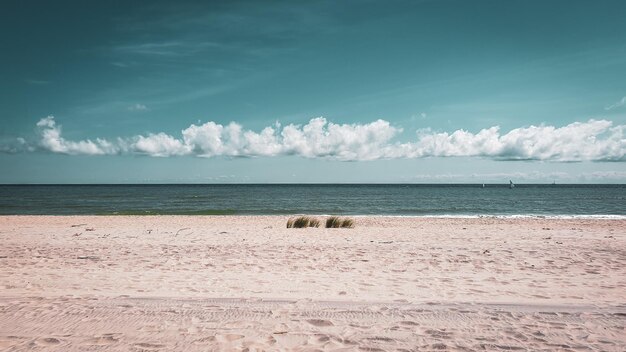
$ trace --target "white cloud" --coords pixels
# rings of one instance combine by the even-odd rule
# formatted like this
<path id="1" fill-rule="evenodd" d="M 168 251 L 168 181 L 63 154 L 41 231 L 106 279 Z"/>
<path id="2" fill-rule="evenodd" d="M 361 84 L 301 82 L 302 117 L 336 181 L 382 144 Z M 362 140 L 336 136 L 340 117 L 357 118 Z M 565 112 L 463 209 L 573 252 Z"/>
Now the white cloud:
<path id="1" fill-rule="evenodd" d="M 518 128 L 502 134 L 497 126 L 484 129 L 475 134 L 461 129 L 450 133 L 436 133 L 429 129 L 418 130 L 416 142 L 400 143 L 392 141 L 402 130 L 383 120 L 379 120 L 365 124 L 335 124 L 321 117 L 312 119 L 305 125 L 289 125 L 282 127 L 278 123 L 259 132 L 250 131 L 233 122 L 225 126 L 214 122 L 192 125 L 181 131 L 181 137 L 175 137 L 163 132 L 117 139 L 114 143 L 103 139 L 74 141 L 68 141 L 61 136 L 61 128 L 56 125 L 53 116 L 38 121 L 41 148 L 57 153 L 98 155 L 123 153 L 142 154 L 157 157 L 192 155 L 203 157 L 226 156 L 242 156 L 247 157 L 262 156 L 295 155 L 307 158 L 325 158 L 348 161 L 400 158 L 445 157 L 483 157 L 501 160 L 596 161 L 626 161 L 626 140 L 624 135 L 625 125 L 614 126 L 610 120 L 590 120 L 586 122 L 577 122 L 561 127 L 543 125 Z"/>
<path id="2" fill-rule="evenodd" d="M 130 150 L 140 154 L 145 154 L 156 157 L 164 157 L 189 154 L 189 148 L 177 139 L 164 133 L 160 133 L 156 134 L 150 134 L 146 137 L 140 136 L 135 137 L 133 142 L 130 145 Z"/>
<path id="3" fill-rule="evenodd" d="M 422 130 L 418 132 L 418 142 L 406 144 L 392 150 L 392 156 L 409 158 L 455 156 L 486 157 L 504 160 L 537 160 L 570 161 L 596 160 L 625 161 L 626 147 L 626 140 L 624 136 L 624 130 L 626 126 L 622 125 L 613 127 L 611 121 L 593 119 L 583 123 L 576 122 L 559 128 L 552 126 L 533 126 L 514 129 L 505 134 L 501 134 L 497 126 L 482 130 L 475 134 L 464 130 L 458 130 L 452 133 L 434 133 Z"/>
<path id="4" fill-rule="evenodd" d="M 137 104 L 132 105 L 128 107 L 128 110 L 133 111 L 147 111 L 148 109 L 148 107 L 146 105 L 137 103 Z"/>
<path id="5" fill-rule="evenodd" d="M 389 122 L 380 120 L 367 124 L 345 124 L 341 125 L 327 122 L 323 117 L 311 119 L 303 128 L 293 125 L 289 125 L 284 128 L 281 133 L 283 152 L 287 154 L 293 154 L 311 158 L 316 157 L 328 157 L 341 160 L 368 160 L 384 158 L 384 149 L 392 138 L 402 130 L 391 126 Z"/>
<path id="6" fill-rule="evenodd" d="M 103 139 L 90 140 L 72 141 L 65 140 L 61 135 L 61 126 L 57 126 L 53 116 L 49 116 L 40 120 L 37 124 L 41 138 L 40 143 L 43 148 L 52 152 L 65 154 L 76 155 L 80 154 L 89 155 L 96 155 L 115 154 L 120 152 L 120 146 Z"/>
<path id="7" fill-rule="evenodd" d="M 35 150 L 33 146 L 31 146 L 22 136 L 17 138 L 10 138 L 6 139 L 4 138 L 0 138 L 0 153 L 13 154 L 27 151 L 31 152 Z"/>
<path id="8" fill-rule="evenodd" d="M 396 135 L 400 130 L 391 126 L 388 122 L 380 120 L 367 124 L 345 124 L 341 125 L 327 122 L 325 118 L 314 118 L 305 126 L 287 125 L 281 131 L 279 126 L 265 128 L 260 132 L 244 130 L 241 125 L 233 122 L 225 126 L 212 122 L 199 125 L 193 124 L 181 132 L 182 140 L 162 133 L 154 135 L 133 137 L 130 143 L 130 150 L 154 156 L 193 155 L 202 157 L 225 156 L 260 156 L 297 155 L 309 158 L 326 157 L 342 160 L 369 160 L 384 157 L 381 152 L 390 139 Z"/>
<path id="9" fill-rule="evenodd" d="M 626 96 L 624 96 L 617 102 L 613 104 L 606 107 L 605 106 L 605 110 L 611 110 L 625 105 L 626 103 Z"/>

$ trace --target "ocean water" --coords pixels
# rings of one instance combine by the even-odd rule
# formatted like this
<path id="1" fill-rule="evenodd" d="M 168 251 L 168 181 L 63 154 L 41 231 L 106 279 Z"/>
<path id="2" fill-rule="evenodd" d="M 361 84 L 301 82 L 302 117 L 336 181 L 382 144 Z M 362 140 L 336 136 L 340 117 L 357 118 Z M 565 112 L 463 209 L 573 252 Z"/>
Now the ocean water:
<path id="1" fill-rule="evenodd" d="M 182 214 L 201 215 L 258 214 L 326 214 L 351 215 L 434 216 L 555 216 L 626 217 L 626 185 L 517 185 L 511 190 L 506 184 L 485 186 L 473 184 L 431 185 L 421 184 L 239 184 L 235 185 L 0 185 L 0 214 L 47 214 L 51 215 L 84 214 L 109 215 L 113 214 L 128 215 Z"/>

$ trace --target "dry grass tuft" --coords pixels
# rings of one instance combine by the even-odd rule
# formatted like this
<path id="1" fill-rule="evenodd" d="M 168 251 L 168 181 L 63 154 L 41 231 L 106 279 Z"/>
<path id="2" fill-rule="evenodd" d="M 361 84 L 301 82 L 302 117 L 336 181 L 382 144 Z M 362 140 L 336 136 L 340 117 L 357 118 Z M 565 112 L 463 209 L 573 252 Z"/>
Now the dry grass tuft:
<path id="1" fill-rule="evenodd" d="M 301 216 L 294 218 L 290 218 L 287 222 L 287 228 L 299 228 L 316 227 L 316 228 L 320 226 L 320 221 L 317 219 L 312 217 L 306 216 Z"/>
<path id="2" fill-rule="evenodd" d="M 335 216 L 330 216 L 332 217 L 327 218 L 325 226 L 327 228 L 336 228 L 340 227 L 341 221 L 339 217 Z"/>
<path id="3" fill-rule="evenodd" d="M 355 224 L 354 220 L 350 218 L 341 218 L 336 216 L 332 216 L 326 219 L 326 228 L 354 228 Z"/>
<path id="4" fill-rule="evenodd" d="M 349 218 L 346 218 L 342 220 L 341 227 L 344 228 L 354 228 L 355 226 L 355 222 L 353 219 Z"/>

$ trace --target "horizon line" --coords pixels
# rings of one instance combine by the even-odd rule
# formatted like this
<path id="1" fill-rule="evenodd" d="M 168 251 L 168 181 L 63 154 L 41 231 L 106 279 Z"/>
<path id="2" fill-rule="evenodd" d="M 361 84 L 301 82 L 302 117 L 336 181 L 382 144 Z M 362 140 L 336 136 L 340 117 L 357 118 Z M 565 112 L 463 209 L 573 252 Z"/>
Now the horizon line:
<path id="1" fill-rule="evenodd" d="M 0 183 L 0 186 L 98 186 L 102 185 L 111 186 L 117 185 L 122 186 L 149 185 L 241 185 L 474 185 L 509 186 L 509 181 L 504 181 L 503 183 L 483 182 L 420 182 L 243 182 L 221 183 L 180 183 L 166 182 L 144 183 Z M 607 182 L 605 183 L 574 183 L 570 182 L 552 183 L 529 182 L 527 183 L 513 183 L 517 186 L 522 185 L 579 185 L 619 185 L 626 186 L 626 182 L 620 183 Z"/>

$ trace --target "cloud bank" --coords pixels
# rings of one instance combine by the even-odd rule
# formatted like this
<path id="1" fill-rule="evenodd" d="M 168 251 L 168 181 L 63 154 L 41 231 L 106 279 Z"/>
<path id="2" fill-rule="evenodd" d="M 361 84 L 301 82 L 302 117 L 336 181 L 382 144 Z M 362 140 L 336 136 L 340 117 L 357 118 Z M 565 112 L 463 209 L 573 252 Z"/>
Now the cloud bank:
<path id="1" fill-rule="evenodd" d="M 549 183 L 553 181 L 560 183 L 564 182 L 566 183 L 592 181 L 613 181 L 626 179 L 626 172 L 622 171 L 600 171 L 576 173 L 558 172 L 545 172 L 537 171 L 521 172 L 516 172 L 475 173 L 455 173 L 433 174 L 417 174 L 403 179 L 408 182 L 488 182 L 501 183 L 503 179 L 512 179 L 518 182 L 543 183 Z"/>
<path id="2" fill-rule="evenodd" d="M 476 133 L 460 130 L 439 133 L 428 130 L 417 130 L 415 141 L 402 143 L 392 141 L 403 131 L 383 119 L 365 124 L 335 124 L 322 117 L 311 119 L 307 124 L 282 126 L 278 124 L 266 127 L 259 132 L 244 129 L 241 125 L 233 122 L 225 126 L 211 121 L 203 124 L 193 124 L 182 130 L 180 136 L 174 136 L 161 132 L 109 140 L 103 139 L 71 141 L 62 137 L 61 128 L 51 115 L 37 122 L 39 137 L 38 147 L 54 153 L 74 155 L 96 155 L 137 154 L 155 157 L 185 156 L 212 157 L 220 156 L 243 157 L 293 155 L 308 158 L 325 158 L 344 161 L 354 161 L 401 158 L 448 157 L 482 157 L 500 160 L 538 160 L 568 162 L 583 161 L 626 161 L 626 139 L 624 133 L 626 125 L 613 126 L 612 121 L 592 119 L 586 122 L 577 122 L 561 127 L 543 125 L 517 128 L 503 134 L 497 126 L 484 129 Z"/>

